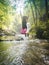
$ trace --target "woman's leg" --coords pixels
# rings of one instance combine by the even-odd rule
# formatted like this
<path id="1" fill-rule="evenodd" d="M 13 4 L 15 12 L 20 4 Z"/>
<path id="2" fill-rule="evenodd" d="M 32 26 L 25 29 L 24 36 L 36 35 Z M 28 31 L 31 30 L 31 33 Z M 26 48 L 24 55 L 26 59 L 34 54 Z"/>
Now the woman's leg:
<path id="1" fill-rule="evenodd" d="M 25 38 L 27 36 L 26 32 L 25 34 Z"/>

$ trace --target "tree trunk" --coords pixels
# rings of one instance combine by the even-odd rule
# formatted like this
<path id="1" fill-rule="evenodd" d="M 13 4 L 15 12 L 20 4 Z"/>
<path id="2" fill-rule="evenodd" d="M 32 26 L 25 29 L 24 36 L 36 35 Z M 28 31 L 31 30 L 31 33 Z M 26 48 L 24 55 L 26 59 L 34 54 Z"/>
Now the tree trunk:
<path id="1" fill-rule="evenodd" d="M 46 20 L 48 23 L 48 0 L 45 0 L 45 4 L 46 10 Z"/>
<path id="2" fill-rule="evenodd" d="M 32 9 L 32 15 L 34 20 L 34 24 L 35 22 L 34 11 L 33 12 L 32 4 L 30 2 L 31 11 Z"/>

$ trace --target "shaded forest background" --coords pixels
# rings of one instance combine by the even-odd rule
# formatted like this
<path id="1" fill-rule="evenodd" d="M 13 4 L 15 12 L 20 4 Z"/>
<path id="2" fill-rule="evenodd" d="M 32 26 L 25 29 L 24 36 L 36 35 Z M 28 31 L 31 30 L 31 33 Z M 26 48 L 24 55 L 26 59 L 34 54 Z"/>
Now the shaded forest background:
<path id="1" fill-rule="evenodd" d="M 34 36 L 36 38 L 45 39 L 49 39 L 49 0 L 4 0 L 0 0 L 0 34 L 1 32 L 0 36 L 5 35 L 14 35 L 18 32 L 20 32 L 22 17 L 23 16 L 28 16 L 28 21 L 30 24 L 31 25 L 29 33 L 32 37 Z M 17 13 L 17 8 L 20 7 L 20 11 L 18 12 Z M 23 4 L 21 5 L 20 1 L 21 3 L 23 1 Z M 23 7 L 23 13 L 21 10 Z M 18 5 L 17 3 L 18 1 Z"/>

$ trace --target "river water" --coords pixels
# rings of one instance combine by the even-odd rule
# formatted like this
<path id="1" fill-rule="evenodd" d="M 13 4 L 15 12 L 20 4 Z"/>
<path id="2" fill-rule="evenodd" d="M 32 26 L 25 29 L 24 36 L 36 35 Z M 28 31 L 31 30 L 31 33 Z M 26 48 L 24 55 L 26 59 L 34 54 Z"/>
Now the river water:
<path id="1" fill-rule="evenodd" d="M 38 40 L 24 40 L 20 41 L 1 41 L 0 44 L 0 65 L 47 65 L 48 64 L 49 65 L 48 63 L 46 63 L 45 59 L 45 55 L 44 55 L 46 51 L 41 45 L 42 43 Z M 44 44 L 44 43 L 43 42 L 43 44 Z"/>

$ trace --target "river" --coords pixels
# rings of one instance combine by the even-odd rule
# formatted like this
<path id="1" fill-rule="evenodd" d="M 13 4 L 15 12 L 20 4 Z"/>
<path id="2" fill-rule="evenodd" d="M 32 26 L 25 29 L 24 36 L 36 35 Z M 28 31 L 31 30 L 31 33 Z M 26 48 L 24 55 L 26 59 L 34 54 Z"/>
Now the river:
<path id="1" fill-rule="evenodd" d="M 49 63 L 47 63 L 47 61 L 45 59 L 45 55 L 46 49 L 45 49 L 41 46 L 46 42 L 40 42 L 42 41 L 35 39 L 37 40 L 29 40 L 15 41 L 1 41 L 0 44 L 0 65 L 49 65 Z"/>

